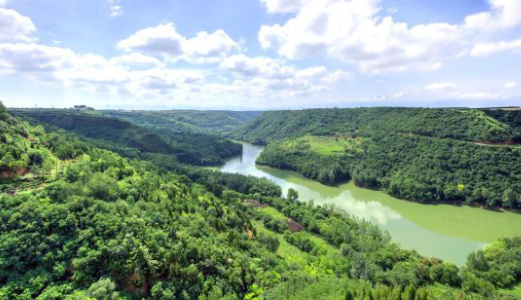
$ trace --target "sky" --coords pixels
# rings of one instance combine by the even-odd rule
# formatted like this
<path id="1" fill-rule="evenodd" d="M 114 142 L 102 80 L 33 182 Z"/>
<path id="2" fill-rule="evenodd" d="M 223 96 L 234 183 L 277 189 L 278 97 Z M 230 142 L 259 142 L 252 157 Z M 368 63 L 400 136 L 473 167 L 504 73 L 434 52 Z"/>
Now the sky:
<path id="1" fill-rule="evenodd" d="M 0 100 L 9 107 L 67 107 L 83 104 L 99 109 L 214 109 L 255 110 L 374 106 L 475 107 L 521 105 L 521 1 L 517 0 L 175 0 L 0 0 Z"/>

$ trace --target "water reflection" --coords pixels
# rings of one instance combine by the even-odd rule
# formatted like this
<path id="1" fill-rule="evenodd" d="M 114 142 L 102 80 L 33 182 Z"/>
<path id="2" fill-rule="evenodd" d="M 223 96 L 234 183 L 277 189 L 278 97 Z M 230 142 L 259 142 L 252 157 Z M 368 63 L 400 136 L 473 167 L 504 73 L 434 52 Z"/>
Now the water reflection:
<path id="1" fill-rule="evenodd" d="M 378 225 L 390 233 L 394 241 L 406 248 L 413 249 L 426 256 L 435 256 L 460 265 L 464 263 L 468 254 L 472 251 L 483 248 L 487 243 L 503 236 L 521 235 L 521 215 L 509 213 L 499 213 L 468 207 L 459 207 L 447 205 L 425 205 L 396 199 L 381 192 L 358 188 L 352 183 L 345 184 L 337 187 L 326 186 L 293 172 L 255 165 L 255 160 L 264 147 L 245 144 L 242 155 L 229 160 L 221 169 L 224 172 L 237 173 L 259 177 L 265 177 L 280 185 L 285 195 L 290 187 L 297 190 L 301 201 L 313 200 L 316 205 L 332 204 L 355 216 L 365 219 Z"/>

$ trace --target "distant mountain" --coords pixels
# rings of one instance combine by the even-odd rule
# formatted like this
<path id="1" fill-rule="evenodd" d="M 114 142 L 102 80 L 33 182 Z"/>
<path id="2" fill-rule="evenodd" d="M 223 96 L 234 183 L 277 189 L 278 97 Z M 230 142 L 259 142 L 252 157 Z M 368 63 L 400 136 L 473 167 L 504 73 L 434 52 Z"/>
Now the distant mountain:
<path id="1" fill-rule="evenodd" d="M 259 111 L 207 111 L 185 110 L 149 111 L 130 111 L 114 110 L 112 111 L 102 111 L 103 114 L 124 119 L 141 126 L 157 129 L 167 129 L 176 132 L 192 132 L 216 134 L 226 134 L 235 130 L 246 124 L 263 113 Z"/>

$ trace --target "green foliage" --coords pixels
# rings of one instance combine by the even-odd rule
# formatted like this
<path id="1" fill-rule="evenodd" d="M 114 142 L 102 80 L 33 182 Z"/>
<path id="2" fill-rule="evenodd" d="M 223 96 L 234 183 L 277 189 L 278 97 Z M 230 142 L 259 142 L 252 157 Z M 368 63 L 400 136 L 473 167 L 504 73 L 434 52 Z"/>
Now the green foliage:
<path id="1" fill-rule="evenodd" d="M 173 128 L 168 126 L 155 126 L 153 122 L 158 119 L 153 117 L 144 119 L 129 117 L 123 113 L 100 113 L 94 114 L 90 112 L 86 113 L 64 110 L 50 110 L 41 109 L 37 110 L 16 110 L 17 114 L 34 119 L 48 126 L 61 128 L 89 138 L 96 146 L 120 153 L 125 156 L 135 158 L 144 158 L 148 154 L 153 154 L 157 156 L 164 155 L 176 156 L 180 162 L 199 165 L 214 165 L 222 163 L 225 158 L 239 154 L 242 150 L 242 146 L 229 140 L 201 132 L 185 131 L 177 131 Z M 63 143 L 56 146 L 62 147 L 60 157 L 66 158 L 70 151 L 67 147 L 67 143 Z M 126 118 L 115 118 L 115 116 L 125 116 Z"/>
<path id="2" fill-rule="evenodd" d="M 124 119 L 128 121 L 144 127 L 158 129 L 165 129 L 173 131 L 177 133 L 198 133 L 225 134 L 237 129 L 261 114 L 263 112 L 249 111 L 244 112 L 236 111 L 206 111 L 184 110 L 165 110 L 161 111 L 104 111 L 103 114 Z"/>
<path id="3" fill-rule="evenodd" d="M 265 113 L 234 133 L 236 137 L 250 142 L 263 144 L 278 140 L 300 137 L 307 135 L 324 136 L 335 136 L 339 134 L 350 136 L 364 135 L 368 133 L 378 131 L 382 132 L 407 133 L 439 138 L 449 138 L 470 141 L 504 142 L 512 140 L 512 132 L 509 126 L 486 115 L 482 111 L 472 110 L 437 109 L 417 108 L 384 108 L 330 109 L 311 109 L 296 111 L 271 111 Z"/>
<path id="4" fill-rule="evenodd" d="M 358 186 L 384 190 L 395 197 L 426 202 L 464 202 L 470 205 L 482 205 L 492 207 L 521 208 L 521 149 L 508 144 L 515 142 L 516 129 L 476 110 L 381 108 L 367 109 L 326 109 L 297 111 L 267 112 L 236 134 L 249 141 L 270 142 L 258 158 L 257 163 L 296 171 L 309 178 L 328 184 L 333 184 L 353 179 Z M 506 145 L 488 145 L 491 143 L 503 143 Z M 321 134 L 325 136 L 309 136 L 309 134 Z M 507 124 L 517 124 L 512 120 Z M 339 152 L 341 146 L 344 150 Z"/>
<path id="5" fill-rule="evenodd" d="M 390 241 L 389 235 L 375 225 L 353 217 L 332 207 L 318 207 L 294 201 L 299 196 L 292 192 L 287 199 L 281 198 L 281 188 L 265 179 L 222 173 L 173 164 L 170 168 L 161 168 L 149 162 L 130 160 L 110 151 L 102 150 L 61 131 L 48 134 L 41 128 L 33 127 L 5 114 L 0 125 L 8 129 L 4 145 L 14 146 L 13 152 L 36 168 L 45 167 L 49 160 L 57 162 L 52 172 L 41 174 L 38 186 L 21 191 L 15 195 L 0 193 L 0 299 L 58 299 L 71 300 L 198 299 L 203 300 L 226 299 L 436 299 L 439 290 L 443 290 L 443 299 L 481 299 L 499 296 L 497 290 L 512 287 L 520 283 L 520 239 L 505 239 L 484 250 L 470 256 L 467 266 L 463 269 L 401 249 Z M 57 153 L 72 153 L 73 157 L 64 161 L 56 157 Z M 289 218 L 301 227 L 288 226 Z M 17 189 L 21 189 L 21 182 L 10 183 Z M 70 148 L 72 152 L 57 150 Z"/>

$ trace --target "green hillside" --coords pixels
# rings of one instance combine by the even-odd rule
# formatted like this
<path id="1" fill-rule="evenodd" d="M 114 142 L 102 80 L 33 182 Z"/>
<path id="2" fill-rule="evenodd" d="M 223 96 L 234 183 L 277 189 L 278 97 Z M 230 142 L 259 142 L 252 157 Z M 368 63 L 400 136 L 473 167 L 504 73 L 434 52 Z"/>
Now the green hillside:
<path id="1" fill-rule="evenodd" d="M 308 134 L 315 135 L 333 135 L 337 134 L 360 135 L 366 135 L 375 132 L 384 132 L 407 133 L 438 138 L 449 138 L 466 141 L 500 143 L 507 143 L 513 141 L 513 131 L 508 125 L 488 116 L 482 111 L 472 110 L 432 109 L 422 108 L 358 108 L 354 109 L 312 109 L 296 111 L 271 111 L 265 113 L 244 127 L 235 132 L 236 137 L 255 143 L 265 143 L 276 140 L 298 137 Z"/>
<path id="2" fill-rule="evenodd" d="M 287 198 L 280 198 L 280 188 L 266 180 L 182 166 L 174 173 L 149 163 L 126 159 L 115 153 L 101 149 L 64 131 L 46 132 L 2 111 L 0 113 L 1 142 L 0 169 L 27 167 L 27 173 L 15 175 L 0 183 L 0 189 L 9 184 L 9 193 L 0 193 L 0 300 L 41 299 L 75 300 L 108 299 L 120 300 L 207 299 L 400 299 L 512 299 L 521 280 L 519 261 L 521 239 L 505 239 L 484 250 L 471 254 L 465 267 L 460 268 L 436 259 L 423 257 L 414 252 L 401 249 L 390 241 L 389 235 L 376 226 L 335 209 L 318 207 L 296 201 L 298 194 L 293 193 Z M 41 160 L 23 165 L 35 150 L 42 153 Z M 21 165 L 5 164 L 7 156 L 13 156 Z M 33 172 L 49 163 L 51 172 Z"/>
<path id="3" fill-rule="evenodd" d="M 390 108 L 372 108 L 368 109 L 326 109 L 294 111 L 267 112 L 236 133 L 237 138 L 256 143 L 269 143 L 258 159 L 257 163 L 296 171 L 308 177 L 330 185 L 353 179 L 358 186 L 381 189 L 396 197 L 424 202 L 464 202 L 471 205 L 482 205 L 492 207 L 521 208 L 521 148 L 515 144 L 518 140 L 517 115 L 470 110 Z"/>
<path id="4" fill-rule="evenodd" d="M 250 111 L 252 112 L 228 111 L 204 111 L 182 110 L 166 110 L 162 111 L 103 111 L 103 114 L 116 117 L 121 118 L 141 126 L 154 129 L 164 129 L 173 131 L 177 133 L 185 133 L 190 132 L 218 134 L 226 134 L 243 126 L 261 114 L 263 112 Z"/>
<path id="5" fill-rule="evenodd" d="M 142 127 L 128 121 L 119 118 L 111 117 L 96 111 L 90 111 L 80 112 L 68 110 L 54 110 L 37 109 L 33 110 L 15 110 L 14 113 L 37 120 L 45 124 L 64 129 L 95 140 L 96 145 L 129 156 L 136 156 L 138 147 L 143 152 L 175 155 L 180 162 L 199 165 L 214 165 L 222 163 L 225 158 L 239 154 L 242 148 L 240 145 L 219 137 L 201 133 L 189 132 L 177 132 L 165 129 L 154 129 Z"/>

